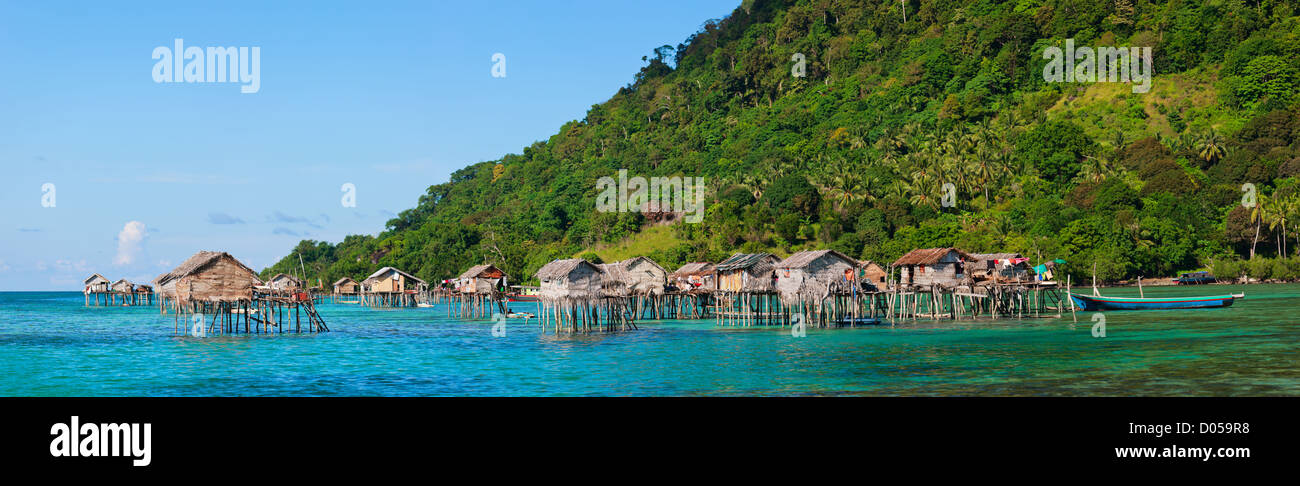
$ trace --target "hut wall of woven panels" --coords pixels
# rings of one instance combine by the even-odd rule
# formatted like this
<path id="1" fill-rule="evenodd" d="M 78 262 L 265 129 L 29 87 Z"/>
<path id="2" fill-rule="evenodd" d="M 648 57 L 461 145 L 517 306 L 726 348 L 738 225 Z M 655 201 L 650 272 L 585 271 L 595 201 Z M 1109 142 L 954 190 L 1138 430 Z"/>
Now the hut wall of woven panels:
<path id="1" fill-rule="evenodd" d="M 106 292 L 109 290 L 110 282 L 108 279 L 99 274 L 95 274 L 84 281 L 85 287 L 84 292 L 88 293 L 101 292 Z"/>
<path id="2" fill-rule="evenodd" d="M 467 279 L 459 279 L 456 290 L 462 293 L 469 294 L 490 294 L 502 284 L 504 283 L 502 278 L 469 278 Z"/>
<path id="3" fill-rule="evenodd" d="M 568 260 L 557 260 L 549 263 L 538 270 L 537 276 L 540 282 L 540 287 L 538 292 L 539 300 L 549 304 L 565 302 L 589 302 L 594 301 L 602 297 L 603 274 L 595 265 L 580 259 L 570 259 Z"/>
<path id="4" fill-rule="evenodd" d="M 666 287 L 667 271 L 648 257 L 636 257 L 616 263 L 623 273 L 622 277 L 626 279 L 627 291 L 632 295 L 651 295 L 656 296 L 664 294 Z"/>
<path id="5" fill-rule="evenodd" d="M 787 304 L 819 301 L 837 294 L 848 294 L 852 292 L 858 262 L 834 250 L 800 251 L 774 266 L 777 278 L 776 287 L 782 301 Z"/>
<path id="6" fill-rule="evenodd" d="M 900 283 L 904 285 L 913 285 L 924 286 L 939 285 L 951 287 L 964 284 L 967 277 L 965 266 L 965 262 L 971 260 L 970 254 L 952 248 L 915 249 L 895 262 L 893 266 L 900 267 Z"/>
<path id="7" fill-rule="evenodd" d="M 781 260 L 775 256 L 767 253 L 749 254 L 737 253 L 717 265 L 717 289 L 722 292 L 737 293 L 766 293 L 775 291 L 775 286 L 773 280 L 773 266 Z"/>
<path id="8" fill-rule="evenodd" d="M 173 282 L 176 299 L 183 304 L 191 302 L 235 302 L 252 300 L 254 286 L 257 282 L 256 274 L 227 255 L 222 257 L 191 273 L 182 276 Z"/>
<path id="9" fill-rule="evenodd" d="M 134 293 L 134 285 L 130 282 L 123 279 L 113 283 L 110 288 L 113 292 L 124 293 Z"/>

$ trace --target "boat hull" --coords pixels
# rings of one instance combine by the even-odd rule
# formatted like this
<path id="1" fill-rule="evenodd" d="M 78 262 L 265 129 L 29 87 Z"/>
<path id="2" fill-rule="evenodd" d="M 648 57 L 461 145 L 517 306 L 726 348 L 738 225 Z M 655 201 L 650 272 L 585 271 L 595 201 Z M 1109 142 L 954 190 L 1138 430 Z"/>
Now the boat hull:
<path id="1" fill-rule="evenodd" d="M 1114 310 L 1159 310 L 1182 309 L 1213 308 L 1227 307 L 1232 305 L 1237 296 L 1231 295 L 1191 297 L 1161 298 L 1136 298 L 1093 296 L 1074 294 L 1070 294 L 1071 300 L 1080 308 L 1085 311 Z"/>

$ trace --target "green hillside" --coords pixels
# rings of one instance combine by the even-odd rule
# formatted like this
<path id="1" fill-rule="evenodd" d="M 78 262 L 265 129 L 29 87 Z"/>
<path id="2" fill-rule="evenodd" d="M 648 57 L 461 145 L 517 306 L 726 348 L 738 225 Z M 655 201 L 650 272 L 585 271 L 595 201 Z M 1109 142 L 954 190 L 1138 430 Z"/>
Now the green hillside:
<path id="1" fill-rule="evenodd" d="M 606 259 L 644 253 L 671 269 L 686 261 L 719 260 L 736 251 L 833 248 L 858 258 L 889 261 L 917 247 L 956 246 L 971 251 L 1016 251 L 1032 258 L 1066 258 L 1076 279 L 1091 274 L 1094 264 L 1099 278 L 1155 277 L 1210 266 L 1222 273 L 1284 278 L 1300 276 L 1300 258 L 1273 258 L 1300 251 L 1295 231 L 1300 163 L 1300 12 L 1293 2 L 1224 0 L 1151 2 L 1142 0 L 804 1 L 746 1 L 725 19 L 709 21 L 683 43 L 655 48 L 629 84 L 550 137 L 499 160 L 467 166 L 435 186 L 375 236 L 350 236 L 340 243 L 304 241 L 263 275 L 298 270 L 300 254 L 312 279 L 358 278 L 384 265 L 403 268 L 431 281 L 451 277 L 475 263 L 492 262 L 513 275 L 529 277 L 548 260 L 592 253 Z M 709 189 L 703 223 L 654 223 L 639 213 L 596 212 L 597 179 L 623 168 L 636 175 L 705 177 Z M 1068 39 L 1078 46 L 1151 46 L 1155 73 L 1149 93 L 1134 93 L 1130 83 L 1045 83 L 1043 51 Z M 1244 182 L 1256 186 L 1256 208 L 1242 207 Z M 805 77 L 791 76 L 796 53 L 805 57 Z M 954 184 L 955 205 L 943 206 L 944 183 Z"/>

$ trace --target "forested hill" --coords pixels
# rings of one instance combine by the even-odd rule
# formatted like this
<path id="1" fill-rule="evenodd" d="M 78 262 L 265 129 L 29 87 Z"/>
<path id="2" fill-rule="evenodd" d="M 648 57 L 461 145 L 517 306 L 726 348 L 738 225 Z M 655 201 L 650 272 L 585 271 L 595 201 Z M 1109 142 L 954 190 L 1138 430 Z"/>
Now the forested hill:
<path id="1" fill-rule="evenodd" d="M 1271 258 L 1300 249 L 1294 230 L 1300 157 L 1300 19 L 1295 2 L 1276 0 L 1169 1 L 1109 0 L 926 1 L 746 1 L 725 19 L 705 21 L 699 31 L 678 45 L 648 46 L 645 65 L 626 87 L 547 139 L 496 161 L 470 165 L 434 186 L 376 236 L 350 236 L 340 243 L 304 241 L 263 275 L 298 271 L 301 254 L 311 281 L 363 277 L 382 266 L 400 267 L 430 281 L 453 277 L 473 264 L 492 262 L 522 281 L 551 259 L 583 255 L 616 258 L 645 253 L 671 270 L 683 262 L 720 260 L 735 251 L 789 252 L 831 247 L 856 257 L 889 262 L 912 248 L 954 246 L 970 251 L 1017 251 L 1034 259 L 1065 258 L 1076 279 L 1095 270 L 1100 278 L 1154 277 L 1209 266 L 1230 272 L 1257 251 L 1256 263 L 1241 265 L 1253 274 L 1300 271 L 1300 261 Z M 709 187 L 706 216 L 700 224 L 650 222 L 642 214 L 596 212 L 597 180 L 622 168 L 631 174 L 704 177 Z M 1044 49 L 1064 46 L 1067 38 L 1077 46 L 1152 47 L 1155 75 L 1148 93 L 1134 92 L 1132 83 L 1046 83 Z M 1242 207 L 1244 182 L 1255 185 L 1256 208 Z M 805 77 L 791 76 L 796 52 L 806 57 Z M 945 182 L 955 187 L 955 206 L 941 205 Z"/>

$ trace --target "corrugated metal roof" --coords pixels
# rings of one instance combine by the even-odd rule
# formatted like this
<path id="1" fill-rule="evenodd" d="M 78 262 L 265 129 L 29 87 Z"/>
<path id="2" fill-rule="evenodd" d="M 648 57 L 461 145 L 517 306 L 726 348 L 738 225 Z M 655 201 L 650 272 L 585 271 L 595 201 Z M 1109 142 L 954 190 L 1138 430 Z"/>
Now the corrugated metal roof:
<path id="1" fill-rule="evenodd" d="M 393 267 L 384 267 L 369 276 L 366 280 L 376 279 L 380 276 L 390 271 L 395 272 L 411 280 L 413 280 L 422 284 L 426 282 L 408 273 Z"/>
<path id="2" fill-rule="evenodd" d="M 775 268 L 789 269 L 798 268 L 802 268 L 817 260 L 826 256 L 830 256 L 842 260 L 850 266 L 856 266 L 858 262 L 854 259 L 847 256 L 837 251 L 829 249 L 824 250 L 806 251 L 799 252 L 776 264 Z"/>
<path id="3" fill-rule="evenodd" d="M 682 266 L 670 275 L 674 277 L 685 277 L 699 275 L 703 275 L 715 273 L 715 265 L 709 262 L 693 262 L 682 265 Z"/>
<path id="4" fill-rule="evenodd" d="M 762 263 L 766 260 L 777 258 L 769 253 L 757 253 L 751 254 L 737 253 L 715 266 L 716 270 L 721 271 L 728 271 L 747 268 Z"/>

